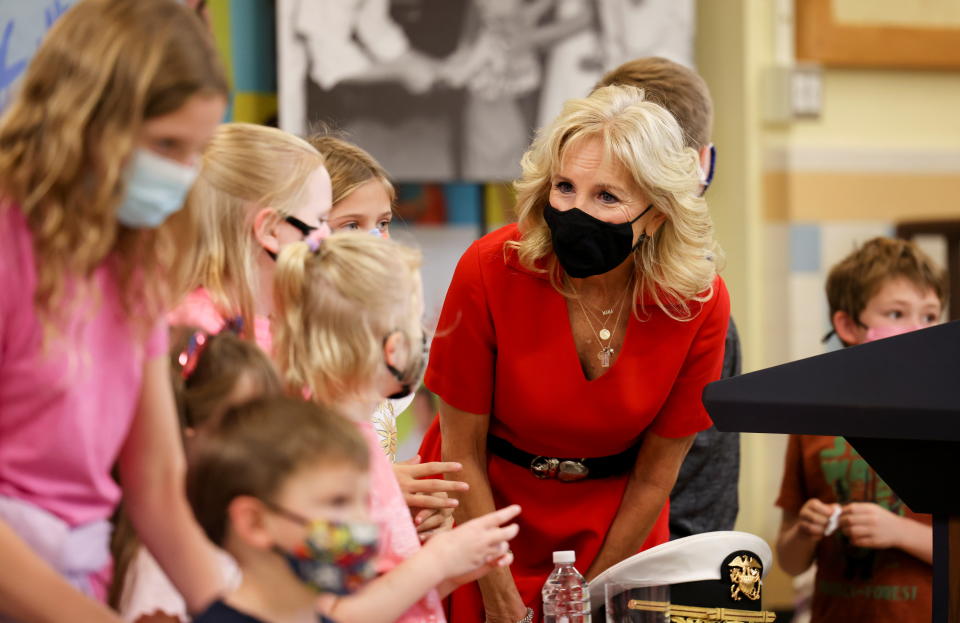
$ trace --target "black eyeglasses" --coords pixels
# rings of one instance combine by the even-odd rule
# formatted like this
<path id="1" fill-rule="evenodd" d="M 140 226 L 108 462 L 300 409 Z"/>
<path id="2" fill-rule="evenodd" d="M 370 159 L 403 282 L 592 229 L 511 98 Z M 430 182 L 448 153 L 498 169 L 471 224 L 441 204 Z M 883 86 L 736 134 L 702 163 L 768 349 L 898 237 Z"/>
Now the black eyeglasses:
<path id="1" fill-rule="evenodd" d="M 284 221 L 298 230 L 305 238 L 309 237 L 311 233 L 319 229 L 319 227 L 312 226 L 293 216 L 284 216 Z M 265 248 L 264 250 L 272 260 L 276 261 L 278 257 L 276 253 Z"/>
<path id="2" fill-rule="evenodd" d="M 287 223 L 299 230 L 304 237 L 308 236 L 315 231 L 320 227 L 312 226 L 293 216 L 286 216 L 284 219 Z"/>

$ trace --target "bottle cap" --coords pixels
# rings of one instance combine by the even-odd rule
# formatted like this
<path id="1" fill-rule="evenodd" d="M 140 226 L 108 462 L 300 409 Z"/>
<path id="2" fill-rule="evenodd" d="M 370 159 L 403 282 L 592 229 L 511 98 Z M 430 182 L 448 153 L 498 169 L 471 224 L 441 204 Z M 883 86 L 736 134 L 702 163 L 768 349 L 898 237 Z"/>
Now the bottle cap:
<path id="1" fill-rule="evenodd" d="M 557 551 L 553 552 L 553 563 L 574 563 L 576 559 L 575 551 L 566 550 L 568 551 Z"/>

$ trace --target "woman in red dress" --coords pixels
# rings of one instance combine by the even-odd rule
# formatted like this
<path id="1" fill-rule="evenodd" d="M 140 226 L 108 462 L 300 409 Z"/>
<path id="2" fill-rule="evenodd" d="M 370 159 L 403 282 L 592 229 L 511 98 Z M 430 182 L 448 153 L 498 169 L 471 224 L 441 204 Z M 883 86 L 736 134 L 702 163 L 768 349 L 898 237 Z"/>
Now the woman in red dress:
<path id="1" fill-rule="evenodd" d="M 427 434 L 422 451 L 424 460 L 438 460 L 442 438 L 442 458 L 464 464 L 458 477 L 470 484 L 470 491 L 459 496 L 458 522 L 512 503 L 522 504 L 520 535 L 512 543 L 516 563 L 456 592 L 451 598 L 451 622 L 513 623 L 540 617 L 540 590 L 552 567 L 553 550 L 576 550 L 578 567 L 589 580 L 616 562 L 669 539 L 667 500 L 683 458 L 696 433 L 711 425 L 700 399 L 703 386 L 719 377 L 730 302 L 717 271 L 722 258 L 702 194 L 696 151 L 684 147 L 682 133 L 672 116 L 633 87 L 604 87 L 585 99 L 569 101 L 559 119 L 542 131 L 523 159 L 523 175 L 517 184 L 519 220 L 476 241 L 461 258 L 448 291 L 433 345 L 425 384 L 442 399 L 439 419 Z"/>

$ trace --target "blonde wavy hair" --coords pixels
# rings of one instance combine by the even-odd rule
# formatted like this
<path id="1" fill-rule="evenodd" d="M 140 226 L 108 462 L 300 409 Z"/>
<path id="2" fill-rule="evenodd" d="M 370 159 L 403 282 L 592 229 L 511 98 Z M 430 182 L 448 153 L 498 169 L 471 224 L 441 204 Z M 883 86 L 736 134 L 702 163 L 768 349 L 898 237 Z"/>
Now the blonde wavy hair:
<path id="1" fill-rule="evenodd" d="M 285 385 L 292 392 L 309 391 L 312 398 L 324 404 L 333 404 L 345 398 L 357 396 L 384 363 L 383 355 L 385 339 L 398 330 L 404 337 L 409 351 L 406 369 L 416 368 L 421 361 L 422 297 L 419 271 L 421 256 L 419 252 L 396 242 L 364 233 L 342 232 L 325 239 L 314 253 L 305 242 L 287 245 L 280 254 L 275 278 L 274 359 L 281 371 Z"/>
<path id="2" fill-rule="evenodd" d="M 264 251 L 253 236 L 253 217 L 258 209 L 268 207 L 274 210 L 273 218 L 278 222 L 292 213 L 307 200 L 308 178 L 324 164 L 323 156 L 303 139 L 275 128 L 245 123 L 227 123 L 219 127 L 203 156 L 200 173 L 186 201 L 200 214 L 203 236 L 194 283 L 205 286 L 218 310 L 225 316 L 243 316 L 246 337 L 253 336 L 255 301 L 271 294 L 258 292 L 257 259 Z"/>
<path id="3" fill-rule="evenodd" d="M 57 20 L 34 56 L 13 101 L 0 120 L 0 182 L 5 199 L 23 211 L 31 233 L 38 279 L 34 302 L 49 336 L 65 316 L 63 301 L 68 281 L 78 277 L 82 288 L 96 268 L 109 259 L 117 275 L 125 313 L 139 325 L 146 325 L 169 307 L 186 288 L 196 236 L 195 223 L 188 209 L 181 211 L 156 230 L 128 229 L 117 222 L 116 212 L 125 192 L 124 168 L 136 147 L 144 121 L 175 112 L 193 95 L 228 96 L 228 85 L 207 30 L 196 15 L 176 0 L 82 0 Z"/>
<path id="4" fill-rule="evenodd" d="M 644 241 L 633 254 L 635 267 L 634 314 L 638 315 L 637 300 L 647 296 L 669 316 L 680 321 L 694 318 L 688 303 L 709 301 L 713 294 L 713 283 L 723 260 L 722 251 L 713 236 L 713 227 L 706 203 L 700 195 L 700 173 L 697 151 L 684 145 L 684 135 L 674 118 L 662 107 L 645 100 L 643 90 L 632 86 L 606 86 L 598 89 L 586 98 L 567 101 L 558 119 L 540 131 L 532 145 L 522 158 L 522 177 L 515 183 L 520 240 L 508 242 L 508 249 L 515 249 L 523 266 L 533 271 L 548 272 L 555 288 L 569 298 L 577 296 L 553 253 L 550 231 L 543 217 L 544 207 L 548 204 L 553 175 L 559 171 L 564 157 L 569 149 L 589 139 L 600 138 L 607 160 L 623 167 L 640 190 L 666 219 L 655 235 Z"/>
<path id="5" fill-rule="evenodd" d="M 326 133 L 317 133 L 308 137 L 307 141 L 323 155 L 331 180 L 333 191 L 333 204 L 337 204 L 351 194 L 359 187 L 370 180 L 375 179 L 383 185 L 391 203 L 396 202 L 396 191 L 385 170 L 370 154 L 358 146 Z"/>

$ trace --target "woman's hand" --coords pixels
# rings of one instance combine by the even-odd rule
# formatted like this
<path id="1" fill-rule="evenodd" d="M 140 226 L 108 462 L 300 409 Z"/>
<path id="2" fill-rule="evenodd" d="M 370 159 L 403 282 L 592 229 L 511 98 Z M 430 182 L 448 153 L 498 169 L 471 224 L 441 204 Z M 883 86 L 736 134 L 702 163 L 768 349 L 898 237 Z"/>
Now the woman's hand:
<path id="1" fill-rule="evenodd" d="M 676 481 L 680 466 L 696 435 L 670 439 L 647 431 L 641 444 L 617 513 L 604 539 L 602 547 L 584 575 L 586 581 L 591 581 L 608 568 L 635 554 L 640 549 L 658 518 Z"/>

